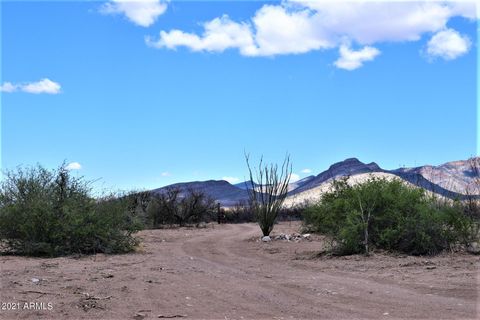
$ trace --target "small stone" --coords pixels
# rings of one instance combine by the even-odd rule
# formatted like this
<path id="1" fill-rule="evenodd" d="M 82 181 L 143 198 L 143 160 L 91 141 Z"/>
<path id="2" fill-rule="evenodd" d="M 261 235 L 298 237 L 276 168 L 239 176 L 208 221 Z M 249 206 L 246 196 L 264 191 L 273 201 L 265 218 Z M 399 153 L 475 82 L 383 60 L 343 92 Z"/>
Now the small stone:
<path id="1" fill-rule="evenodd" d="M 469 244 L 466 249 L 467 252 L 473 254 L 480 254 L 480 246 L 477 242 L 473 242 Z"/>
<path id="2" fill-rule="evenodd" d="M 260 239 L 264 242 L 268 242 L 272 240 L 271 239 L 269 236 L 265 236 Z"/>
<path id="3" fill-rule="evenodd" d="M 34 284 L 38 284 L 40 281 L 40 279 L 36 278 L 32 278 L 31 280 Z"/>

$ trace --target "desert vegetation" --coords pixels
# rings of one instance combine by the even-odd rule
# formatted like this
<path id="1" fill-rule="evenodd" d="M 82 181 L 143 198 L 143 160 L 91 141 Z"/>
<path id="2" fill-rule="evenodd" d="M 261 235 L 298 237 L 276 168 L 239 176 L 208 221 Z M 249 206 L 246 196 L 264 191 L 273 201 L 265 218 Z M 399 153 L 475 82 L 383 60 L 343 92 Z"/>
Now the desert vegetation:
<path id="1" fill-rule="evenodd" d="M 334 181 L 331 190 L 325 193 L 317 203 L 287 209 L 282 205 L 287 193 L 292 163 L 287 155 L 281 167 L 275 164 L 265 165 L 261 159 L 259 167 L 252 169 L 247 155 L 246 160 L 250 176 L 249 200 L 240 202 L 232 208 L 220 208 L 220 204 L 200 190 L 169 187 L 157 192 L 146 191 L 110 194 L 99 197 L 92 196 L 90 184 L 81 177 L 73 176 L 63 165 L 55 170 L 48 170 L 39 165 L 5 172 L 0 188 L 0 248 L 2 252 L 38 256 L 56 256 L 73 254 L 108 253 L 120 253 L 132 251 L 137 242 L 133 234 L 142 229 L 153 229 L 180 226 L 193 226 L 214 221 L 230 223 L 257 222 L 264 236 L 270 235 L 276 222 L 282 220 L 302 220 L 305 230 L 326 235 L 333 253 L 342 255 L 361 253 L 368 255 L 373 248 L 401 252 L 414 255 L 435 254 L 445 250 L 453 250 L 461 247 L 478 249 L 478 240 L 480 228 L 480 208 L 476 190 L 466 199 L 453 200 L 438 197 L 423 189 L 411 186 L 399 179 L 371 178 L 362 184 L 350 185 L 347 178 Z M 478 161 L 472 161 L 472 171 L 478 173 Z"/>
<path id="2" fill-rule="evenodd" d="M 249 190 L 250 206 L 255 218 L 259 225 L 264 236 L 268 236 L 272 231 L 277 218 L 278 214 L 281 209 L 288 192 L 288 187 L 292 170 L 292 166 L 290 158 L 287 154 L 280 168 L 277 164 L 263 164 L 263 158 L 261 158 L 259 165 L 256 169 L 252 169 L 249 160 L 249 156 L 245 155 L 247 167 L 249 172 L 251 187 Z"/>
<path id="3" fill-rule="evenodd" d="M 22 168 L 6 172 L 0 187 L 0 238 L 2 251 L 15 254 L 41 256 L 56 256 L 72 254 L 107 253 L 121 253 L 131 251 L 138 241 L 131 235 L 142 228 L 141 223 L 135 213 L 136 209 L 136 198 L 126 194 L 121 195 L 113 194 L 95 199 L 91 194 L 89 183 L 82 178 L 75 177 L 62 165 L 56 170 L 47 170 L 41 166 Z"/>
<path id="4" fill-rule="evenodd" d="M 478 240 L 479 222 L 478 216 L 469 211 L 465 202 L 442 200 L 426 193 L 425 190 L 407 185 L 398 179 L 390 180 L 372 177 L 364 183 L 352 186 L 348 184 L 347 178 L 334 181 L 332 190 L 324 194 L 319 202 L 311 206 L 304 211 L 305 226 L 310 230 L 327 235 L 331 241 L 332 252 L 339 254 L 369 253 L 371 248 L 383 249 L 402 252 L 415 255 L 433 254 L 462 245 L 467 247 Z"/>
<path id="5" fill-rule="evenodd" d="M 184 193 L 178 188 L 167 188 L 165 192 L 154 194 L 151 195 L 147 210 L 147 225 L 156 228 L 175 225 L 184 226 L 187 224 L 197 224 L 201 222 L 208 222 L 214 220 L 217 209 L 216 202 L 201 191 L 190 189 Z"/>

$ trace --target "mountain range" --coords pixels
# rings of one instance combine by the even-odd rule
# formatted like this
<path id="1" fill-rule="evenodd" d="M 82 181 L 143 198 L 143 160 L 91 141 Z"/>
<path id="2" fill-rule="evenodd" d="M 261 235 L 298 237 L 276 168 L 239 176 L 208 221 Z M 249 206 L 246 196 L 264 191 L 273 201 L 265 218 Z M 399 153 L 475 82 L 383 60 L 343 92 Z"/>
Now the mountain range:
<path id="1" fill-rule="evenodd" d="M 305 202 L 318 200 L 323 192 L 328 190 L 333 180 L 349 176 L 349 183 L 359 183 L 373 176 L 378 177 L 383 177 L 388 179 L 399 178 L 409 183 L 423 188 L 436 194 L 453 199 L 463 199 L 472 194 L 479 195 L 478 187 L 479 175 L 472 163 L 480 164 L 480 157 L 470 159 L 450 162 L 437 166 L 428 165 L 411 168 L 400 168 L 392 170 L 384 170 L 376 162 L 364 163 L 356 158 L 350 158 L 332 165 L 326 170 L 316 175 L 312 175 L 297 181 L 290 183 L 288 195 L 285 204 L 291 206 Z M 232 185 L 228 182 L 223 180 L 208 180 L 173 184 L 168 186 L 152 190 L 153 194 L 165 192 L 169 188 L 178 188 L 183 194 L 190 190 L 196 190 L 201 191 L 218 202 L 224 207 L 232 207 L 239 203 L 248 201 L 248 192 L 252 185 L 249 181 Z"/>

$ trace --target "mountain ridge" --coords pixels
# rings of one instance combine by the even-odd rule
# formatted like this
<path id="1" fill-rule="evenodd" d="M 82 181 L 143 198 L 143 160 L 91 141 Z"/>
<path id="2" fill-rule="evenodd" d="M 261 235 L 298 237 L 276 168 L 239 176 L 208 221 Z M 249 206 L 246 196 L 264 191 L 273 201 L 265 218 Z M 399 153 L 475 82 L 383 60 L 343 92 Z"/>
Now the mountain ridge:
<path id="1" fill-rule="evenodd" d="M 409 168 L 401 168 L 390 170 L 382 169 L 376 162 L 364 163 L 356 158 L 348 158 L 333 164 L 317 175 L 311 175 L 290 184 L 288 197 L 296 197 L 310 193 L 314 190 L 324 190 L 323 185 L 341 177 L 350 177 L 366 175 L 373 175 L 391 177 L 396 176 L 407 182 L 442 196 L 453 199 L 465 199 L 468 194 L 479 194 L 478 185 L 475 180 L 479 178 L 477 172 L 471 168 L 472 159 L 480 165 L 480 157 L 464 160 L 451 161 L 437 166 L 428 165 Z M 248 193 L 251 188 L 250 182 L 242 182 L 233 185 L 224 180 L 209 180 L 205 181 L 182 182 L 151 190 L 154 194 L 164 192 L 169 188 L 179 188 L 183 194 L 191 189 L 202 191 L 225 207 L 235 206 L 239 202 L 248 202 Z"/>

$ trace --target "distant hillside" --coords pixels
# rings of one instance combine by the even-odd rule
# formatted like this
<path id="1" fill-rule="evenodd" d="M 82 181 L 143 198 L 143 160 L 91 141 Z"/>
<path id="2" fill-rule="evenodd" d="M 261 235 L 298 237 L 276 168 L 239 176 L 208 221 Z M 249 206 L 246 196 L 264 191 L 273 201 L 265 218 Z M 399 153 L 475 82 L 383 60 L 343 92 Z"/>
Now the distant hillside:
<path id="1" fill-rule="evenodd" d="M 313 175 L 309 176 L 308 176 L 295 182 L 291 182 L 289 185 L 289 191 L 292 191 L 304 186 L 312 181 L 316 177 Z"/>
<path id="2" fill-rule="evenodd" d="M 329 167 L 329 169 L 324 171 L 318 175 L 311 179 L 306 183 L 291 191 L 291 195 L 303 192 L 304 191 L 312 189 L 320 185 L 329 180 L 345 176 L 350 176 L 358 174 L 376 172 L 383 172 L 383 170 L 374 162 L 367 164 L 364 163 L 355 158 L 350 158 L 343 161 L 334 164 Z"/>
<path id="3" fill-rule="evenodd" d="M 478 178 L 478 173 L 475 173 L 471 166 L 472 161 L 478 163 L 480 162 L 480 158 L 473 158 L 473 159 L 449 162 L 438 166 L 427 165 L 413 168 L 401 168 L 390 171 L 393 173 L 414 184 L 427 188 L 429 184 L 434 184 L 433 188 L 450 191 L 455 193 L 468 194 L 478 194 L 477 185 L 474 180 Z M 445 191 L 439 191 L 436 193 L 441 193 Z"/>
<path id="4" fill-rule="evenodd" d="M 252 189 L 252 185 L 251 181 L 246 181 L 242 182 L 239 183 L 235 184 L 234 185 L 234 186 L 244 190 L 250 190 Z M 257 185 L 259 184 L 255 184 L 255 187 L 259 186 Z"/>
<path id="5" fill-rule="evenodd" d="M 443 196 L 454 199 L 464 199 L 466 194 L 479 194 L 480 190 L 476 189 L 475 179 L 478 179 L 478 174 L 473 171 L 469 160 L 449 162 L 438 166 L 429 165 L 412 168 L 401 168 L 393 170 L 385 170 L 381 168 L 374 162 L 366 164 L 355 158 L 350 158 L 334 164 L 316 176 L 310 176 L 289 184 L 289 192 L 286 205 L 308 201 L 318 200 L 322 193 L 329 189 L 332 181 L 349 175 L 351 183 L 359 183 L 371 176 L 384 177 L 388 179 L 401 178 L 407 182 Z M 222 180 L 209 180 L 174 184 L 169 186 L 153 190 L 151 192 L 163 192 L 169 187 L 176 187 L 185 192 L 191 189 L 202 191 L 225 207 L 231 207 L 241 201 L 248 201 L 248 191 L 251 187 L 250 182 L 244 182 L 234 185 Z M 480 163 L 480 158 L 476 158 L 477 163 Z"/>
<path id="6" fill-rule="evenodd" d="M 248 192 L 245 190 L 232 185 L 228 182 L 223 180 L 210 180 L 208 181 L 201 181 L 181 183 L 173 184 L 165 187 L 152 190 L 152 192 L 157 193 L 165 192 L 169 188 L 179 188 L 184 194 L 191 189 L 204 192 L 207 195 L 219 202 L 222 206 L 227 207 L 233 206 L 240 201 L 248 201 Z"/>

